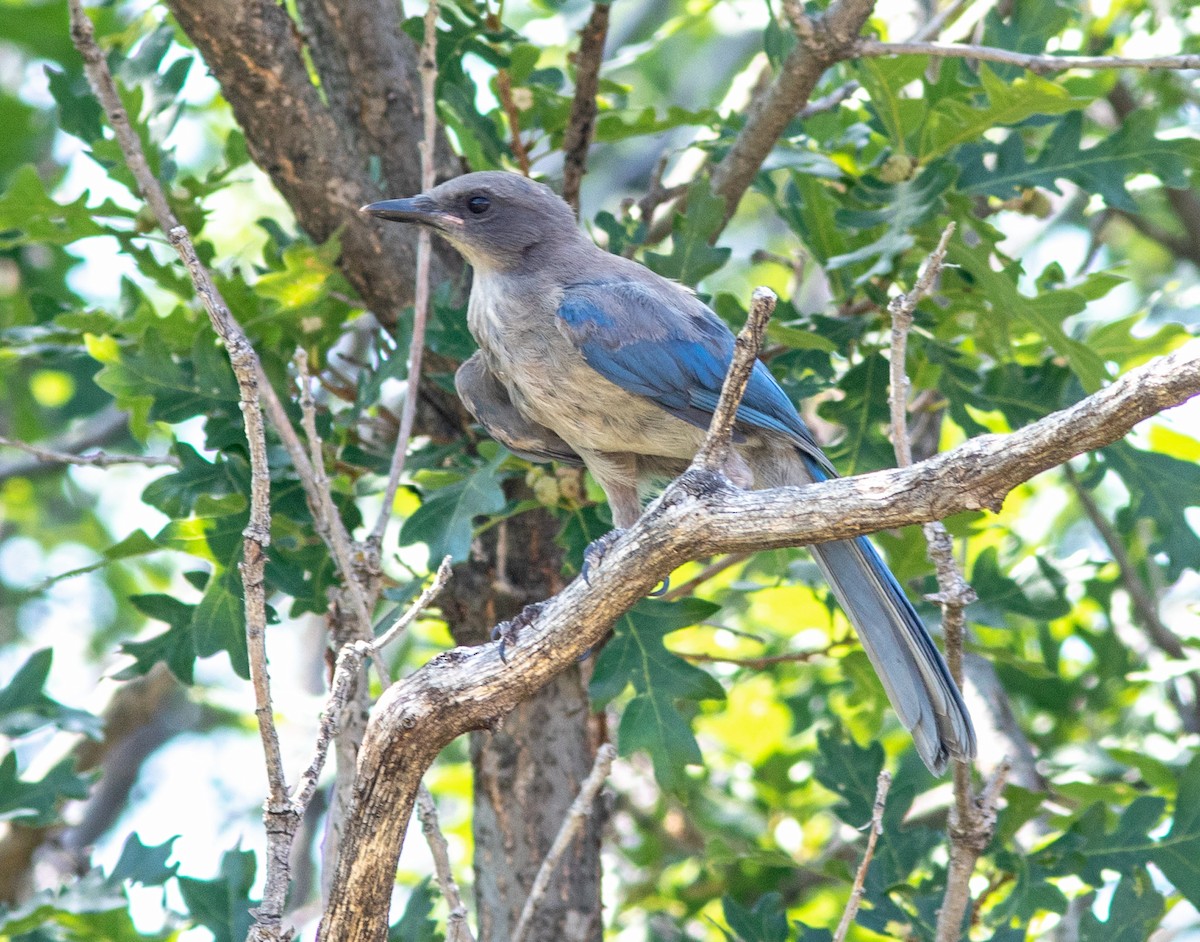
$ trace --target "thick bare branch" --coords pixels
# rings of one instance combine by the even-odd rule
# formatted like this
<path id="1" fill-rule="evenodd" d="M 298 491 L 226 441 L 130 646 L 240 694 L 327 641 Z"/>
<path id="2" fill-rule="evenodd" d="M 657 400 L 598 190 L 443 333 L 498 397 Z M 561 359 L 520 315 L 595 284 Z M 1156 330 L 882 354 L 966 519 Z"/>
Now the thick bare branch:
<path id="1" fill-rule="evenodd" d="M 1083 452 L 1120 440 L 1136 423 L 1200 393 L 1200 341 L 1130 371 L 1096 394 L 1011 434 L 983 436 L 914 466 L 804 486 L 758 491 L 738 491 L 710 472 L 692 469 L 675 482 L 638 522 L 615 541 L 587 584 L 578 578 L 529 618 L 520 631 L 508 633 L 507 662 L 501 662 L 496 645 L 447 651 L 386 691 L 378 703 L 359 757 L 359 788 L 323 923 L 322 938 L 383 939 L 396 861 L 421 777 L 443 746 L 465 731 L 487 727 L 576 661 L 583 652 L 597 644 L 614 621 L 683 561 L 717 554 L 844 539 L 882 529 L 923 523 L 967 510 L 998 507 L 1012 487 Z"/>
<path id="2" fill-rule="evenodd" d="M 808 103 L 811 93 L 826 70 L 836 62 L 850 57 L 860 31 L 875 6 L 873 0 L 838 0 L 822 15 L 815 19 L 799 14 L 793 17 L 798 39 L 766 91 L 753 102 L 742 129 L 730 150 L 712 172 L 713 191 L 725 200 L 726 221 L 733 216 L 742 197 L 753 181 L 763 163 L 790 122 Z"/>
<path id="3" fill-rule="evenodd" d="M 598 111 L 596 99 L 598 91 L 599 73 L 608 31 L 610 2 L 595 2 L 588 21 L 581 31 L 579 48 L 572 58 L 575 68 L 575 88 L 571 111 L 563 141 L 564 171 L 562 196 L 572 206 L 578 217 L 580 187 L 587 165 L 588 153 L 592 138 Z"/>

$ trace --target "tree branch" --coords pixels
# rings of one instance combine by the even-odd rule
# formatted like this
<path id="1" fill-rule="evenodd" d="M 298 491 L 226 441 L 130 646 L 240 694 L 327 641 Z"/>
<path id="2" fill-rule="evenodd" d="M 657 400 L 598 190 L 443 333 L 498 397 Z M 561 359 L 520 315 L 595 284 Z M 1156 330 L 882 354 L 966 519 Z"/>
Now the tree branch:
<path id="1" fill-rule="evenodd" d="M 598 748 L 592 769 L 586 778 L 536 876 L 523 910 L 510 938 L 510 942 L 525 942 L 537 907 L 548 891 L 555 868 L 582 826 L 585 819 L 591 814 L 598 794 L 608 776 L 616 756 L 616 748 L 610 743 L 604 743 Z"/>
<path id="2" fill-rule="evenodd" d="M 290 869 L 288 857 L 299 819 L 289 803 L 279 741 L 274 723 L 266 651 L 265 567 L 270 536 L 270 480 L 263 413 L 260 404 L 260 384 L 267 385 L 256 354 L 219 293 L 207 268 L 201 263 L 187 230 L 175 218 L 164 192 L 149 167 L 137 135 L 131 125 L 106 60 L 95 39 L 93 25 L 84 12 L 81 0 L 68 0 L 72 40 L 83 58 L 88 78 L 111 123 L 125 159 L 153 213 L 185 265 L 213 328 L 225 346 L 236 379 L 249 453 L 251 476 L 249 522 L 244 532 L 243 557 L 238 566 L 243 584 L 247 643 L 257 722 L 266 760 L 269 792 L 263 815 L 268 842 L 265 884 L 262 903 L 256 913 L 251 939 L 283 940 L 282 920 Z"/>
<path id="3" fill-rule="evenodd" d="M 800 12 L 798 3 L 787 4 L 798 39 L 766 91 L 753 102 L 743 126 L 730 150 L 714 169 L 712 176 L 713 192 L 725 199 L 725 222 L 730 219 L 763 163 L 790 122 L 804 107 L 822 75 L 832 65 L 851 56 L 859 32 L 874 8 L 874 0 L 837 0 L 818 18 L 812 19 Z"/>
<path id="4" fill-rule="evenodd" d="M 563 139 L 564 171 L 562 196 L 572 206 L 578 217 L 580 187 L 587 165 L 588 154 L 598 111 L 596 99 L 598 91 L 599 73 L 609 26 L 610 2 L 595 2 L 587 24 L 581 29 L 579 50 L 572 57 L 575 68 L 575 88 L 571 111 Z"/>
<path id="5" fill-rule="evenodd" d="M 422 784 L 419 789 L 417 800 L 417 814 L 434 862 L 438 883 L 449 908 L 447 931 L 447 942 L 476 942 L 467 922 L 467 911 L 449 863 L 448 846 L 439 825 L 436 804 L 427 787 Z"/>
<path id="6" fill-rule="evenodd" d="M 682 562 L 712 555 L 844 539 L 876 531 L 926 522 L 964 511 L 999 506 L 1010 489 L 1078 454 L 1115 442 L 1141 421 L 1200 393 L 1200 342 L 1193 343 L 1131 371 L 1075 405 L 1007 435 L 985 435 L 911 467 L 803 486 L 740 492 L 709 471 L 691 469 L 671 485 L 639 521 L 615 540 L 587 583 L 577 578 L 507 638 L 506 663 L 500 660 L 496 644 L 446 651 L 384 692 L 369 725 L 359 759 L 359 787 L 321 930 L 323 939 L 381 940 L 386 936 L 386 915 L 399 851 L 421 777 L 443 746 L 462 733 L 491 725 L 597 644 L 613 623 Z"/>
<path id="7" fill-rule="evenodd" d="M 432 247 L 430 230 L 422 225 L 418 234 L 413 325 L 407 368 L 407 382 L 400 426 L 379 516 L 366 542 L 375 555 L 380 550 L 406 460 L 414 426 L 419 392 L 422 361 L 430 302 L 430 279 Z M 435 183 L 434 152 L 437 136 L 435 89 L 438 75 L 436 55 L 438 7 L 438 0 L 430 0 L 424 18 L 424 38 L 420 53 L 420 72 L 422 92 L 423 136 L 419 146 L 421 165 L 420 192 L 431 190 Z"/>
<path id="8" fill-rule="evenodd" d="M 769 288 L 759 287 L 754 290 L 746 323 L 735 339 L 734 351 L 704 443 L 692 463 L 691 468 L 718 471 L 724 467 L 729 457 L 734 426 L 741 401 L 755 364 L 768 323 L 777 301 L 776 295 Z"/>
<path id="9" fill-rule="evenodd" d="M 1105 69 L 1132 69 L 1145 70 L 1168 69 L 1200 69 L 1200 55 L 1174 55 L 1140 58 L 1113 56 L 1094 56 L 1020 53 L 999 48 L 968 44 L 933 42 L 886 42 L 864 39 L 856 42 L 850 52 L 851 57 L 869 58 L 902 55 L 925 55 L 941 58 L 963 58 L 1017 66 L 1039 73 L 1080 69 L 1094 70 Z"/>
<path id="10" fill-rule="evenodd" d="M 128 436 L 128 416 L 111 404 L 89 418 L 78 427 L 52 439 L 48 444 L 50 451 L 74 455 L 87 449 L 112 443 Z M 50 473 L 61 468 L 63 464 L 33 457 L 0 464 L 0 483 L 15 477 L 26 477 Z"/>
<path id="11" fill-rule="evenodd" d="M 526 143 L 522 137 L 520 113 L 512 93 L 511 79 L 507 69 L 499 68 L 496 75 L 497 96 L 504 112 L 511 134 L 511 148 L 521 174 L 528 177 L 531 170 L 531 163 Z"/>
<path id="12" fill-rule="evenodd" d="M 172 455 L 114 455 L 100 451 L 84 455 L 68 453 L 45 448 L 29 443 L 0 436 L 0 446 L 16 449 L 24 452 L 36 458 L 38 462 L 62 465 L 86 466 L 106 468 L 118 465 L 136 464 L 149 467 L 164 466 L 179 468 L 181 464 L 178 458 Z"/>
<path id="13" fill-rule="evenodd" d="M 887 796 L 892 780 L 890 772 L 884 770 L 879 773 L 875 800 L 871 819 L 868 826 L 868 840 L 861 863 L 856 873 L 850 897 L 833 937 L 833 942 L 843 942 L 860 906 L 864 892 L 865 881 L 870 863 L 873 857 L 878 837 L 883 833 L 882 822 Z"/>

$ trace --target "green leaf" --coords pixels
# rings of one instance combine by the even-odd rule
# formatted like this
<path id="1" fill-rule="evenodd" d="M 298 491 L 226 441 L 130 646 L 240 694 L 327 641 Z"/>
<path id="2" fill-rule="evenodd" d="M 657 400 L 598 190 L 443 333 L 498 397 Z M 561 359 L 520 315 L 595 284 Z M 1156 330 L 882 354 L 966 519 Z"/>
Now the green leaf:
<path id="1" fill-rule="evenodd" d="M 437 922 L 431 917 L 436 898 L 431 878 L 426 877 L 410 893 L 403 912 L 398 920 L 389 927 L 387 938 L 389 942 L 439 942 L 444 936 L 438 931 Z"/>
<path id="2" fill-rule="evenodd" d="M 250 891 L 254 881 L 256 866 L 254 852 L 231 850 L 224 854 L 218 876 L 210 881 L 180 876 L 178 883 L 180 892 L 194 922 L 212 932 L 215 942 L 243 942 L 252 924 Z"/>
<path id="3" fill-rule="evenodd" d="M 1137 868 L 1134 872 L 1123 876 L 1119 882 L 1109 902 L 1108 918 L 1101 922 L 1090 909 L 1084 912 L 1079 928 L 1078 939 L 1082 942 L 1145 942 L 1159 923 L 1164 913 L 1164 899 L 1155 889 L 1150 876 L 1144 868 Z"/>
<path id="4" fill-rule="evenodd" d="M 877 780 L 884 763 L 884 750 L 878 740 L 865 747 L 861 747 L 843 732 L 837 735 L 818 731 L 817 740 L 820 759 L 815 766 L 815 779 L 843 799 L 834 809 L 842 820 L 853 827 L 861 828 L 871 820 L 877 787 Z"/>
<path id="5" fill-rule="evenodd" d="M 1155 523 L 1156 537 L 1151 544 L 1151 551 L 1165 553 L 1168 558 L 1167 571 L 1172 579 L 1177 579 L 1185 567 L 1194 567 L 1200 556 L 1200 539 L 1187 518 L 1187 510 L 1200 505 L 1200 468 L 1193 462 L 1180 460 L 1165 454 L 1136 449 L 1126 443 L 1118 443 L 1103 450 L 1104 460 L 1118 474 L 1130 493 L 1131 502 L 1127 510 L 1122 512 L 1121 518 L 1148 519 Z M 1132 532 L 1133 526 L 1121 528 L 1123 532 Z"/>
<path id="6" fill-rule="evenodd" d="M 932 219 L 941 211 L 943 204 L 942 194 L 952 185 L 957 170 L 947 161 L 938 160 L 929 165 L 913 178 L 893 184 L 885 184 L 874 178 L 863 178 L 850 196 L 865 208 L 859 209 L 838 209 L 835 220 L 841 226 L 864 231 L 883 226 L 882 232 L 871 241 L 859 248 L 828 258 L 826 267 L 835 270 L 872 263 L 855 278 L 855 284 L 861 284 L 877 276 L 889 275 L 900 256 L 915 245 L 913 230 Z"/>
<path id="7" fill-rule="evenodd" d="M 1014 319 L 1037 333 L 1049 346 L 1066 359 L 1087 392 L 1097 391 L 1109 377 L 1105 364 L 1087 344 L 1069 337 L 1063 329 L 1062 323 L 1066 318 L 1083 310 L 1088 305 L 1085 293 L 1068 289 L 1047 290 L 1032 298 L 1022 293 L 1017 286 L 1022 270 L 1019 262 L 1014 261 L 1002 271 L 995 271 L 988 260 L 989 252 L 984 248 L 973 249 L 956 240 L 951 243 L 948 255 L 951 263 L 959 267 L 969 278 L 972 292 L 986 304 L 998 325 L 1006 325 Z"/>
<path id="8" fill-rule="evenodd" d="M 1007 199 L 1026 187 L 1042 187 L 1058 194 L 1058 179 L 1069 180 L 1088 192 L 1098 193 L 1111 208 L 1134 212 L 1139 208 L 1126 187 L 1126 180 L 1137 174 L 1148 173 L 1157 176 L 1164 186 L 1187 187 L 1187 169 L 1200 161 L 1200 143 L 1193 138 L 1159 139 L 1156 134 L 1156 113 L 1150 109 L 1134 111 L 1116 131 L 1088 149 L 1082 147 L 1083 115 L 1075 111 L 1059 121 L 1034 162 L 1026 160 L 1024 142 L 1018 133 L 1011 133 L 1001 145 L 979 144 L 963 146 L 957 158 L 962 170 L 959 186 L 969 195 L 989 195 Z M 986 160 L 990 154 L 995 163 Z"/>
<path id="9" fill-rule="evenodd" d="M 1173 812 L 1171 829 L 1154 850 L 1151 859 L 1181 894 L 1194 905 L 1200 906 L 1200 756 L 1194 755 L 1179 777 Z"/>
<path id="10" fill-rule="evenodd" d="M 238 391 L 231 367 L 211 336 L 202 332 L 197 335 L 189 360 L 175 359 L 154 329 L 147 329 L 139 348 L 122 350 L 115 345 L 97 340 L 89 344 L 89 353 L 106 365 L 95 377 L 96 384 L 114 396 L 119 406 L 134 411 L 134 429 L 144 438 L 147 421 L 154 420 L 176 423 L 198 416 L 210 416 L 219 411 L 230 413 L 237 411 Z"/>
<path id="11" fill-rule="evenodd" d="M 589 691 L 595 703 L 606 703 L 632 682 L 636 695 L 624 709 L 618 733 L 619 748 L 624 756 L 643 748 L 650 754 L 658 781 L 669 790 L 678 790 L 684 784 L 683 765 L 702 763 L 701 753 L 689 725 L 677 708 L 676 700 L 723 699 L 725 694 L 720 684 L 707 673 L 667 650 L 662 642 L 666 635 L 710 617 L 719 607 L 695 598 L 672 603 L 646 599 L 616 622 L 613 636 L 598 657 Z"/>
<path id="12" fill-rule="evenodd" d="M 979 599 L 978 604 L 971 607 L 971 617 L 981 623 L 1005 627 L 1009 615 L 1020 615 L 1036 622 L 1045 622 L 1064 617 L 1071 613 L 1071 605 L 1060 585 L 1032 578 L 1019 583 L 1002 571 L 997 548 L 991 545 L 981 552 L 974 563 L 969 580 Z"/>
<path id="13" fill-rule="evenodd" d="M 619 751 L 623 755 L 629 755 L 639 750 L 645 750 L 651 757 L 658 783 L 667 791 L 680 791 L 687 780 L 683 770 L 684 765 L 702 765 L 703 758 L 689 724 L 681 715 L 671 699 L 656 688 L 643 695 L 635 696 L 626 706 L 622 714 L 618 732 Z"/>
<path id="14" fill-rule="evenodd" d="M 504 509 L 505 499 L 500 483 L 499 469 L 508 453 L 498 449 L 496 456 L 460 481 L 441 487 L 432 493 L 402 525 L 399 542 L 403 545 L 423 543 L 428 546 L 430 559 L 438 560 L 449 554 L 455 562 L 467 559 L 474 532 L 474 522 L 477 517 L 500 513 Z"/>
<path id="15" fill-rule="evenodd" d="M 202 658 L 222 652 L 226 652 L 236 673 L 244 679 L 249 679 L 249 671 L 244 604 L 241 580 L 236 567 L 220 568 L 209 581 L 202 600 L 195 608 L 188 628 L 194 639 L 196 654 Z"/>
<path id="16" fill-rule="evenodd" d="M 119 858 L 109 875 L 109 882 L 116 884 L 127 882 L 137 883 L 146 886 L 160 886 L 175 875 L 179 865 L 166 863 L 173 853 L 174 836 L 160 845 L 144 845 L 137 834 L 131 834 L 126 840 Z"/>
<path id="17" fill-rule="evenodd" d="M 165 662 L 173 674 L 183 683 L 190 686 L 194 679 L 194 663 L 197 656 L 195 637 L 192 628 L 196 606 L 183 603 L 174 597 L 164 594 L 130 595 L 130 602 L 146 616 L 169 624 L 169 629 L 144 641 L 126 641 L 119 651 L 134 658 L 134 663 L 120 671 L 116 676 L 123 681 L 147 674 L 157 663 Z"/>
<path id="18" fill-rule="evenodd" d="M 986 132 L 996 127 L 1019 124 L 1035 115 L 1056 115 L 1083 108 L 1089 101 L 1084 98 L 1075 98 L 1061 85 L 1040 76 L 1028 74 L 1009 81 L 1001 79 L 987 64 L 980 66 L 979 77 L 987 103 L 950 97 L 942 99 L 929 113 L 922 135 L 920 156 L 923 161 L 945 154 L 959 145 L 980 140 Z"/>
<path id="19" fill-rule="evenodd" d="M 737 942 L 788 942 L 790 934 L 786 910 L 782 904 L 782 897 L 777 893 L 769 893 L 761 897 L 750 910 L 740 905 L 731 897 L 727 896 L 722 899 L 722 909 L 726 922 L 735 935 L 726 937 L 731 940 L 736 938 Z"/>
<path id="20" fill-rule="evenodd" d="M 686 213 L 677 214 L 673 223 L 671 251 L 669 255 L 647 252 L 645 258 L 647 265 L 660 275 L 693 286 L 706 276 L 721 268 L 728 260 L 732 250 L 728 248 L 715 248 L 710 242 L 723 227 L 726 211 L 724 199 L 711 193 L 709 178 L 700 176 L 688 188 Z"/>
<path id="21" fill-rule="evenodd" d="M 103 135 L 102 112 L 99 103 L 82 74 L 71 74 L 51 66 L 45 66 L 49 90 L 59 107 L 59 124 L 63 130 L 88 142 L 98 139 Z"/>
<path id="22" fill-rule="evenodd" d="M 908 151 L 907 140 L 914 131 L 923 125 L 928 107 L 923 98 L 904 98 L 898 93 L 907 85 L 921 78 L 928 62 L 922 56 L 901 56 L 891 58 L 877 59 L 873 58 L 858 60 L 855 71 L 870 97 L 872 111 L 891 145 L 897 153 L 904 154 Z"/>
<path id="23" fill-rule="evenodd" d="M 633 137 L 662 133 L 680 127 L 708 127 L 717 123 L 719 117 L 715 110 L 706 109 L 691 111 L 672 104 L 663 117 L 659 117 L 655 109 L 649 105 L 637 112 L 608 111 L 601 114 L 596 121 L 595 138 L 597 142 L 613 143 Z"/>
<path id="24" fill-rule="evenodd" d="M 91 713 L 65 706 L 45 694 L 44 689 L 53 663 L 53 649 L 43 648 L 30 655 L 4 688 L 0 689 L 0 735 L 12 738 L 23 736 L 44 726 L 51 725 L 70 732 L 83 733 L 92 737 L 98 737 L 102 728 L 102 721 Z"/>
<path id="25" fill-rule="evenodd" d="M 639 695 L 658 687 L 667 690 L 673 697 L 695 700 L 724 698 L 724 689 L 711 675 L 669 651 L 663 643 L 666 635 L 704 621 L 719 610 L 719 606 L 696 598 L 690 598 L 671 603 L 649 599 L 642 602 L 616 622 L 612 639 L 606 644 L 597 661 L 589 687 L 590 696 L 599 706 L 619 695 L 631 682 Z"/>
<path id="26" fill-rule="evenodd" d="M 60 803 L 67 799 L 82 800 L 88 796 L 92 776 L 75 773 L 73 757 L 66 759 L 56 765 L 36 781 L 27 781 L 20 778 L 15 752 L 9 751 L 0 760 L 0 821 L 17 821 L 28 826 L 45 826 L 54 823 Z"/>
<path id="27" fill-rule="evenodd" d="M 213 463 L 205 460 L 192 446 L 182 442 L 176 442 L 171 450 L 182 462 L 179 470 L 162 476 L 149 483 L 142 493 L 142 500 L 173 519 L 185 519 L 194 512 L 197 501 L 204 496 L 222 496 L 242 490 L 236 483 L 227 459 L 220 455 Z"/>
<path id="28" fill-rule="evenodd" d="M 84 194 L 69 204 L 60 204 L 52 199 L 34 167 L 27 165 L 15 171 L 7 190 L 0 195 L 0 251 L 21 245 L 34 244 L 61 246 L 72 243 L 82 238 L 104 234 L 107 230 L 96 222 L 93 213 L 87 206 L 88 194 Z"/>

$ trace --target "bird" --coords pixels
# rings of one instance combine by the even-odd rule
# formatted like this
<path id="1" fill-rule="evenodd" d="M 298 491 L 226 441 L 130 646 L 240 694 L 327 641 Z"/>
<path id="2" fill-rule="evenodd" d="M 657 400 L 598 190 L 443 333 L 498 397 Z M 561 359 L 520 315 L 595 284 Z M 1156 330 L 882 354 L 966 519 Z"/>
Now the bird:
<path id="1" fill-rule="evenodd" d="M 465 406 L 491 436 L 523 458 L 585 465 L 607 496 L 616 529 L 628 528 L 640 517 L 646 492 L 685 471 L 704 441 L 734 349 L 734 337 L 724 322 L 689 289 L 596 245 L 580 227 L 570 206 L 547 185 L 510 171 L 480 171 L 453 178 L 413 197 L 372 202 L 361 211 L 380 220 L 425 226 L 449 242 L 474 270 L 466 320 L 479 349 L 458 369 L 455 386 Z M 970 761 L 977 748 L 970 714 L 943 658 L 910 601 L 868 538 L 814 544 L 810 549 L 866 651 L 895 710 L 931 773 L 941 775 L 950 759 Z M 735 441 L 722 472 L 738 487 L 759 489 L 821 482 L 837 475 L 795 407 L 764 364 L 757 361 L 736 416 Z"/>

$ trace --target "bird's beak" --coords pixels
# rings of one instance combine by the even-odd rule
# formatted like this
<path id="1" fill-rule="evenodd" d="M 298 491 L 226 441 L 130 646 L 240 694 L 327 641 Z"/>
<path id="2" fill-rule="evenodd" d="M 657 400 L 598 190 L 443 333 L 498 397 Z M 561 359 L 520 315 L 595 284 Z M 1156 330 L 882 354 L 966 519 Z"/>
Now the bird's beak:
<path id="1" fill-rule="evenodd" d="M 360 212 L 391 221 L 425 225 L 442 230 L 463 225 L 463 219 L 443 210 L 433 198 L 422 194 L 410 198 L 379 201 L 361 207 Z"/>

